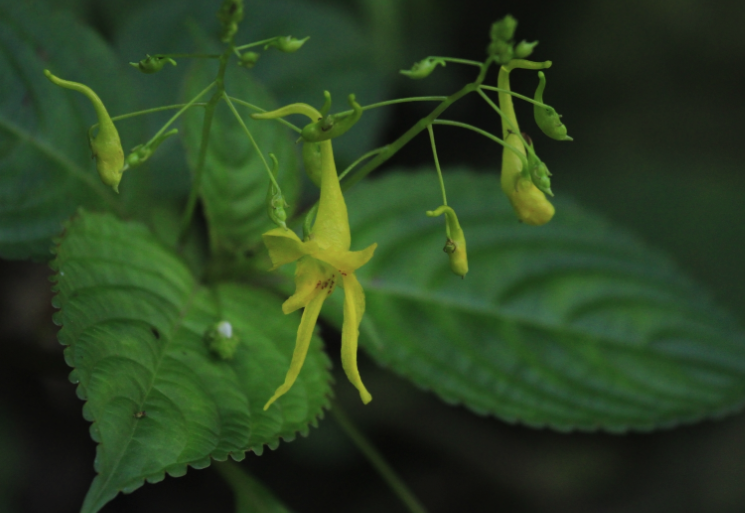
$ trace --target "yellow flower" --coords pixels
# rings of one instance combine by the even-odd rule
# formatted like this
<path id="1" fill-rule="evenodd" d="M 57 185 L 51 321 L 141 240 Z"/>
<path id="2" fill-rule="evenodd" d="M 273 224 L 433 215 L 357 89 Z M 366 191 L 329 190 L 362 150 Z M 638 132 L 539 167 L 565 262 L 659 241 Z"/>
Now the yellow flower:
<path id="1" fill-rule="evenodd" d="M 350 251 L 351 239 L 347 210 L 340 186 L 330 140 L 318 143 L 320 147 L 321 175 L 321 191 L 318 211 L 309 240 L 303 241 L 292 231 L 279 227 L 264 233 L 263 238 L 273 264 L 271 271 L 287 263 L 296 262 L 295 292 L 282 306 L 285 315 L 304 307 L 291 363 L 284 382 L 264 406 L 264 410 L 291 388 L 302 368 L 318 316 L 324 301 L 334 290 L 337 285 L 343 286 L 345 295 L 341 354 L 342 366 L 349 380 L 358 390 L 363 403 L 369 403 L 372 397 L 363 384 L 357 366 L 357 349 L 360 323 L 365 309 L 364 291 L 353 272 L 371 259 L 377 244 L 373 244 L 362 251 Z M 253 116 L 258 119 L 270 119 L 290 114 L 305 114 L 315 122 L 321 115 L 313 108 L 304 104 L 294 104 L 275 111 Z"/>
<path id="2" fill-rule="evenodd" d="M 501 182 L 501 186 L 511 203 L 519 219 L 523 222 L 530 225 L 542 225 L 548 223 L 555 213 L 554 206 L 549 202 L 544 193 L 535 186 L 529 175 L 523 173 L 523 167 L 527 161 L 525 157 L 526 152 L 525 147 L 519 135 L 519 128 L 512 101 L 512 96 L 505 93 L 499 93 L 499 101 L 502 112 L 507 119 L 502 119 L 503 131 L 503 137 L 506 143 L 517 149 L 523 155 L 519 156 L 510 149 L 504 148 L 503 152 Z M 499 70 L 498 87 L 506 90 L 510 90 L 509 71 L 503 66 Z"/>

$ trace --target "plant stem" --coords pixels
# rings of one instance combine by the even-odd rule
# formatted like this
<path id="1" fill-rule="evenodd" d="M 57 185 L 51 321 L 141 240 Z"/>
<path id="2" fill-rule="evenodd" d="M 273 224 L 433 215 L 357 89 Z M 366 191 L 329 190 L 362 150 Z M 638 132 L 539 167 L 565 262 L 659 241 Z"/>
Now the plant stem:
<path id="1" fill-rule="evenodd" d="M 253 47 L 258 46 L 269 43 L 277 39 L 277 37 L 273 37 L 271 38 L 252 43 L 239 46 L 234 49 L 238 51 Z"/>
<path id="2" fill-rule="evenodd" d="M 489 57 L 481 66 L 481 70 L 477 78 L 474 82 L 467 84 L 455 93 L 449 96 L 427 116 L 421 119 L 413 126 L 392 143 L 386 146 L 377 156 L 367 163 L 349 178 L 342 186 L 343 191 L 347 190 L 389 159 L 414 137 L 422 131 L 436 119 L 452 104 L 467 94 L 477 90 L 485 78 L 488 69 L 492 62 L 493 57 Z"/>
<path id="3" fill-rule="evenodd" d="M 341 409 L 337 402 L 335 403 L 330 411 L 337 423 L 368 460 L 383 479 L 406 506 L 411 513 L 426 513 L 426 509 L 423 506 L 377 450 L 363 435 Z"/>
<path id="4" fill-rule="evenodd" d="M 142 115 L 168 110 L 178 109 L 182 107 L 187 104 L 176 104 L 172 105 L 157 107 L 116 116 L 112 117 L 112 121 L 116 121 L 130 118 Z M 207 103 L 192 103 L 189 107 L 203 106 L 207 106 Z M 90 128 L 95 128 L 96 124 Z"/>
<path id="5" fill-rule="evenodd" d="M 249 139 L 254 148 L 260 157 L 265 167 L 271 181 L 278 191 L 281 190 L 264 156 L 242 118 L 237 111 L 230 98 L 226 95 L 223 96 L 226 102 Z"/>
<path id="6" fill-rule="evenodd" d="M 220 57 L 220 65 L 217 76 L 214 82 L 216 90 L 211 97 L 206 106 L 202 128 L 202 134 L 196 169 L 195 168 L 193 183 L 181 221 L 178 242 L 181 247 L 185 242 L 201 189 L 201 181 L 205 164 L 211 128 L 212 123 L 216 106 L 220 100 L 224 95 L 224 79 L 226 68 L 233 46 L 231 42 Z"/>
<path id="7" fill-rule="evenodd" d="M 386 106 L 403 103 L 422 101 L 444 101 L 448 98 L 444 96 L 428 96 L 424 97 L 416 97 L 402 98 L 384 101 L 361 107 L 363 111 Z M 354 110 L 347 110 L 334 114 L 340 117 L 352 114 Z"/>
<path id="8" fill-rule="evenodd" d="M 545 107 L 549 108 L 550 106 L 515 92 L 497 87 L 482 85 L 479 89 L 483 89 L 501 93 L 508 94 L 521 99 L 528 102 L 541 107 Z"/>
<path id="9" fill-rule="evenodd" d="M 435 163 L 436 170 L 438 175 L 442 193 L 443 199 L 443 205 L 447 206 L 446 192 L 444 182 L 441 171 L 437 154 L 436 146 L 432 124 L 426 126 L 429 133 L 433 155 Z"/>
<path id="10" fill-rule="evenodd" d="M 245 101 L 231 96 L 227 96 L 230 100 L 234 102 L 247 107 L 258 112 L 267 112 L 266 110 L 259 107 L 255 105 Z M 279 122 L 298 133 L 302 133 L 302 129 L 291 123 L 282 118 L 274 118 Z"/>
<path id="11" fill-rule="evenodd" d="M 441 57 L 435 56 L 429 58 L 437 59 L 441 59 L 447 62 L 450 62 L 475 66 L 481 66 L 484 64 L 481 62 L 464 59 L 448 57 Z"/>
<path id="12" fill-rule="evenodd" d="M 189 53 L 178 53 L 174 54 L 156 54 L 152 57 L 161 58 L 198 58 L 213 59 L 217 59 L 221 58 L 221 54 L 211 54 Z"/>
<path id="13" fill-rule="evenodd" d="M 508 116 L 505 116 L 500 108 L 480 89 L 476 90 L 482 98 L 493 108 L 506 123 L 509 127 L 512 133 L 516 134 L 521 141 L 525 147 L 529 146 L 519 129 Z"/>
<path id="14" fill-rule="evenodd" d="M 189 108 L 200 98 L 208 92 L 211 88 L 215 86 L 215 82 L 212 82 L 203 90 L 196 96 L 186 104 L 173 116 L 169 120 L 150 140 L 147 144 L 149 145 L 164 133 L 173 122 L 174 122 Z"/>
<path id="15" fill-rule="evenodd" d="M 484 136 L 512 151 L 522 158 L 524 156 L 517 149 L 496 136 L 479 128 L 472 125 L 460 122 L 448 120 L 436 119 L 433 124 L 459 127 L 471 130 Z"/>
<path id="16" fill-rule="evenodd" d="M 343 179 L 349 172 L 361 162 L 366 159 L 373 156 L 378 154 L 386 149 L 385 145 L 384 147 L 378 148 L 370 151 L 366 153 L 357 159 L 344 170 L 339 176 L 339 180 Z"/>

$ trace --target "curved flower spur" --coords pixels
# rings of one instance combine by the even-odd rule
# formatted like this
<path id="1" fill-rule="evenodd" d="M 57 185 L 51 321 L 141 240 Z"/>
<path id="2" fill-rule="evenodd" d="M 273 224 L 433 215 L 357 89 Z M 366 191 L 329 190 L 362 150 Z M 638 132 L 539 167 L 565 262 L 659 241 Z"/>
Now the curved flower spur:
<path id="1" fill-rule="evenodd" d="M 361 251 L 350 251 L 351 239 L 347 210 L 339 182 L 330 140 L 312 141 L 319 146 L 321 190 L 317 214 L 310 234 L 303 241 L 291 230 L 281 227 L 275 228 L 263 234 L 263 239 L 273 264 L 272 270 L 292 262 L 297 262 L 295 277 L 296 290 L 294 294 L 286 300 L 282 307 L 285 315 L 304 307 L 290 367 L 282 384 L 264 406 L 264 410 L 291 388 L 302 369 L 317 319 L 324 301 L 339 284 L 345 291 L 341 354 L 342 366 L 349 380 L 358 389 L 362 402 L 368 404 L 373 398 L 363 384 L 357 366 L 357 350 L 360 324 L 365 308 L 365 293 L 353 272 L 371 259 L 377 244 L 373 244 Z M 251 115 L 256 119 L 273 119 L 293 114 L 304 114 L 314 122 L 324 117 L 316 109 L 306 104 L 293 104 L 271 112 Z"/>

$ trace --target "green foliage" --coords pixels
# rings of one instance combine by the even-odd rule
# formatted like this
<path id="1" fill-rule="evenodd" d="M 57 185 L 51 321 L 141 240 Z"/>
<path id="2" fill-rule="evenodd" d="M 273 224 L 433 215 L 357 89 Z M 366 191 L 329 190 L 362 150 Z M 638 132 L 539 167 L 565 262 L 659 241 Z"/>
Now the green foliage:
<path id="1" fill-rule="evenodd" d="M 247 473 L 242 470 L 238 465 L 229 461 L 215 465 L 216 468 L 232 488 L 234 492 L 236 505 L 235 513 L 252 513 L 256 512 L 269 513 L 290 513 L 290 510 L 285 507 L 269 490 Z"/>
<path id="2" fill-rule="evenodd" d="M 366 291 L 367 309 L 359 340 L 375 359 L 453 404 L 464 404 L 477 413 L 494 415 L 507 421 L 566 430 L 644 430 L 719 416 L 741 407 L 745 391 L 745 347 L 742 330 L 715 306 L 666 258 L 642 245 L 639 241 L 569 203 L 560 202 L 553 223 L 539 229 L 518 224 L 498 188 L 497 177 L 446 173 L 450 203 L 457 211 L 468 242 L 471 271 L 464 281 L 451 275 L 446 257 L 435 258 L 443 243 L 442 226 L 423 215 L 439 191 L 434 170 L 412 176 L 397 175 L 359 187 L 349 194 L 350 219 L 356 247 L 378 241 L 375 258 L 357 273 Z M 325 316 L 338 309 L 324 309 Z"/>
<path id="3" fill-rule="evenodd" d="M 201 195 L 210 233 L 211 247 L 214 253 L 233 254 L 240 253 L 260 243 L 260 235 L 274 225 L 266 214 L 266 193 L 269 183 L 267 172 L 261 158 L 226 104 L 221 103 L 217 107 L 212 123 L 206 163 L 202 180 Z M 291 206 L 290 213 L 295 206 L 299 180 L 298 166 L 299 154 L 288 134 L 287 129 L 279 124 L 251 120 L 249 114 L 253 111 L 235 104 L 269 164 L 269 153 L 275 154 L 280 165 L 277 179 L 285 198 Z M 270 95 L 245 72 L 236 66 L 231 66 L 226 74 L 226 89 L 228 94 L 268 110 L 276 107 Z M 192 168 L 196 168 L 201 140 L 204 114 L 203 109 L 192 109 L 185 113 L 183 136 L 189 163 Z M 195 96 L 214 79 L 214 68 L 198 62 L 186 81 L 185 102 Z"/>
<path id="4" fill-rule="evenodd" d="M 78 395 L 85 400 L 84 417 L 93 422 L 90 435 L 99 444 L 95 465 L 97 475 L 86 498 L 83 512 L 96 512 L 120 491 L 131 492 L 144 483 L 161 481 L 165 474 L 183 476 L 188 465 L 198 469 L 210 465 L 210 458 L 221 461 L 230 456 L 240 460 L 248 450 L 261 454 L 265 445 L 276 449 L 281 438 L 292 440 L 297 432 L 306 433 L 328 405 L 329 387 L 328 361 L 318 340 L 313 343 L 298 382 L 277 406 L 264 413 L 262 406 L 284 378 L 294 344 L 296 315 L 289 319 L 281 314 L 281 301 L 274 295 L 246 286 L 224 283 L 208 288 L 198 284 L 181 260 L 156 240 L 141 224 L 121 222 L 110 215 L 82 212 L 70 222 L 56 252 L 55 305 L 61 309 L 54 319 L 62 326 L 58 339 L 67 346 L 64 358 L 74 369 L 70 379 L 78 384 Z M 223 360 L 211 354 L 203 335 L 220 320 L 229 321 L 240 341 L 232 359 Z"/>
<path id="5" fill-rule="evenodd" d="M 56 87 L 43 78 L 42 69 L 47 68 L 72 80 L 84 82 L 97 91 L 112 114 L 133 109 L 135 99 L 123 68 L 117 64 L 113 54 L 99 36 L 67 15 L 53 13 L 47 8 L 35 8 L 33 3 L 4 2 L 0 7 L 0 66 L 2 73 L 2 94 L 0 100 L 0 258 L 45 260 L 50 258 L 51 238 L 59 234 L 63 223 L 79 206 L 123 212 L 137 211 L 147 193 L 138 176 L 125 176 L 119 198 L 99 181 L 88 147 L 88 128 L 96 122 L 96 116 L 88 101 L 79 94 Z M 137 122 L 125 124 L 121 136 L 126 145 L 140 134 Z"/>

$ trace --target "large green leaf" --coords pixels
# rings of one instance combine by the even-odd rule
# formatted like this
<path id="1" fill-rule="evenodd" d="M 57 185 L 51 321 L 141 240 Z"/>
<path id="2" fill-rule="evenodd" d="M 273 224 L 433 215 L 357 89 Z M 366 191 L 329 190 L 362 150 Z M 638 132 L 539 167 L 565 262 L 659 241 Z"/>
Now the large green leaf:
<path id="1" fill-rule="evenodd" d="M 86 83 L 98 93 L 112 115 L 134 109 L 135 96 L 116 58 L 100 37 L 68 15 L 52 13 L 47 3 L 13 2 L 2 0 L 0 6 L 0 153 L 0 257 L 50 259 L 51 239 L 61 231 L 63 222 L 81 205 L 96 209 L 116 210 L 120 212 L 137 211 L 142 201 L 141 174 L 126 173 L 121 187 L 122 195 L 118 196 L 100 182 L 88 147 L 87 130 L 97 119 L 89 102 L 81 94 L 52 85 L 41 73 L 46 67 L 63 78 Z M 123 143 L 134 145 L 140 128 L 137 122 L 129 122 L 119 127 Z"/>
<path id="2" fill-rule="evenodd" d="M 281 299 L 264 291 L 234 284 L 221 284 L 209 289 L 197 283 L 181 260 L 164 247 L 140 224 L 121 222 L 109 214 L 80 213 L 69 223 L 53 264 L 57 271 L 55 305 L 61 308 L 55 320 L 63 326 L 59 334 L 67 362 L 76 369 L 70 375 L 80 397 L 86 401 L 82 413 L 91 422 L 91 437 L 99 443 L 95 465 L 97 473 L 83 507 L 83 512 L 96 512 L 120 491 L 131 492 L 144 483 L 162 481 L 166 472 L 173 477 L 185 474 L 187 465 L 201 469 L 214 460 L 242 459 L 248 449 L 260 455 L 265 444 L 274 449 L 282 438 L 289 440 L 315 423 L 328 403 L 329 385 L 328 361 L 317 339 L 313 344 L 298 382 L 266 413 L 261 407 L 283 381 L 294 346 L 298 316 L 285 317 L 281 312 Z M 221 319 L 230 322 L 240 341 L 233 359 L 223 361 L 212 354 L 202 336 Z"/>
<path id="3" fill-rule="evenodd" d="M 227 105 L 221 101 L 216 108 L 211 127 L 209 146 L 201 183 L 201 196 L 209 228 L 211 245 L 214 252 L 233 254 L 240 253 L 260 242 L 260 234 L 274 226 L 266 213 L 266 198 L 269 185 L 268 173 L 259 155 Z M 299 183 L 297 165 L 299 156 L 288 134 L 288 130 L 275 121 L 261 121 L 251 120 L 248 109 L 235 104 L 268 164 L 272 165 L 267 154 L 274 153 L 280 165 L 277 179 L 289 204 L 294 207 Z M 231 66 L 226 74 L 229 94 L 254 104 L 262 105 L 268 110 L 276 107 L 272 97 L 248 75 Z M 185 113 L 183 136 L 189 162 L 192 168 L 196 167 L 201 141 L 204 111 L 193 109 Z M 187 81 L 185 97 L 191 100 L 216 77 L 216 67 L 199 63 L 194 68 Z"/>
<path id="4" fill-rule="evenodd" d="M 272 48 L 264 52 L 262 46 L 251 49 L 263 54 L 253 70 L 240 69 L 241 73 L 255 76 L 277 99 L 280 105 L 298 102 L 306 102 L 319 107 L 323 104 L 323 90 L 330 90 L 334 99 L 334 112 L 348 109 L 347 94 L 356 93 L 358 101 L 364 105 L 384 100 L 396 74 L 385 75 L 378 67 L 370 38 L 363 28 L 347 13 L 330 5 L 292 0 L 254 0 L 245 4 L 245 15 L 236 38 L 238 45 L 281 35 L 311 38 L 301 50 L 293 54 L 284 54 Z M 198 24 L 210 37 L 218 33 L 218 24 L 215 14 L 220 2 L 205 2 L 198 0 L 156 1 L 128 17 L 125 22 L 115 28 L 116 46 L 126 60 L 139 60 L 146 54 L 202 50 L 189 25 Z M 334 143 L 337 157 L 342 164 L 355 159 L 375 145 L 385 122 L 385 108 L 365 113 L 355 129 Z M 147 95 L 154 104 L 177 101 L 174 95 L 187 63 L 184 59 L 177 68 L 169 68 L 155 76 L 140 76 L 137 81 L 151 89 Z M 226 80 L 226 87 L 233 89 L 232 83 Z"/>
<path id="5" fill-rule="evenodd" d="M 348 201 L 355 249 L 378 241 L 375 257 L 357 273 L 366 291 L 367 309 L 361 328 L 361 342 L 374 359 L 450 402 L 509 421 L 561 429 L 604 430 L 652 429 L 724 414 L 741 407 L 745 398 L 745 338 L 740 327 L 711 303 L 701 288 L 689 281 L 669 259 L 646 247 L 633 237 L 568 202 L 558 200 L 556 218 L 543 228 L 520 225 L 498 186 L 498 177 L 453 172 L 445 174 L 449 203 L 457 212 L 467 238 L 470 272 L 463 281 L 451 273 L 442 247 L 445 241 L 444 221 L 425 217 L 424 211 L 440 205 L 440 193 L 434 169 L 411 176 L 397 175 L 360 186 L 349 194 Z M 324 309 L 325 316 L 339 309 Z"/>

